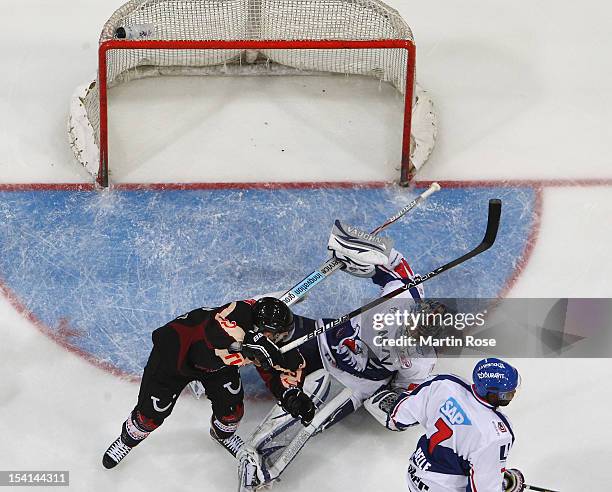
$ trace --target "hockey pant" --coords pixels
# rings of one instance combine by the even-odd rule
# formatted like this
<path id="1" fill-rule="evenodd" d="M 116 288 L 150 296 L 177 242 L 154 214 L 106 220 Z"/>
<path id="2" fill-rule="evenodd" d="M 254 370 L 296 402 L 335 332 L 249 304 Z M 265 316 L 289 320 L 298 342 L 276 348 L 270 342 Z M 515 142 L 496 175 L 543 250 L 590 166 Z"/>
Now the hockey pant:
<path id="1" fill-rule="evenodd" d="M 154 346 L 144 370 L 137 403 L 130 416 L 124 424 L 124 429 L 129 430 L 128 435 L 136 440 L 136 443 L 125 443 L 130 445 L 134 445 L 146 438 L 151 431 L 160 426 L 172 412 L 179 395 L 191 379 L 164 370 L 168 361 L 163 359 L 159 350 Z M 234 367 L 228 367 L 203 376 L 200 380 L 205 389 L 207 398 L 211 401 L 213 413 L 211 425 L 216 434 L 223 439 L 231 436 L 236 430 L 243 415 L 243 406 L 244 394 L 238 369 Z"/>

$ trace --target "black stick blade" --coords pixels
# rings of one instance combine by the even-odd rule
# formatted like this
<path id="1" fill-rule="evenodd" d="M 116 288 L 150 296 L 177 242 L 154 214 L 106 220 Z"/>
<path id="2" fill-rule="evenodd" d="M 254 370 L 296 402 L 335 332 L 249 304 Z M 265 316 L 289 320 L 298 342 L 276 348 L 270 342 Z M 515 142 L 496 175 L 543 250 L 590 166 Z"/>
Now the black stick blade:
<path id="1" fill-rule="evenodd" d="M 488 218 L 486 232 L 483 240 L 483 244 L 486 244 L 487 248 L 491 247 L 494 243 L 496 239 L 499 228 L 500 223 L 502 203 L 500 199 L 490 199 L 489 202 Z"/>

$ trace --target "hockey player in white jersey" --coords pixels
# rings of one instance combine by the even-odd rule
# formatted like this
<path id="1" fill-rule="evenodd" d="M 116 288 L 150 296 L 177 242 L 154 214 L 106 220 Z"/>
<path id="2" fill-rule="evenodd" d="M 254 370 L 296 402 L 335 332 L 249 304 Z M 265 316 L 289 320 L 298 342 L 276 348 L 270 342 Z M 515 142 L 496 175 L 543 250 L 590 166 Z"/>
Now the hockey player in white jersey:
<path id="1" fill-rule="evenodd" d="M 320 335 L 317 340 L 318 350 L 325 370 L 344 386 L 351 390 L 352 411 L 360 407 L 364 401 L 383 385 L 404 389 L 422 382 L 432 373 L 436 360 L 435 351 L 430 347 L 391 347 L 377 344 L 375 339 L 382 337 L 386 339 L 400 339 L 410 328 L 404 324 L 392 323 L 384 326 L 384 331 L 372 325 L 372 313 L 362 313 L 348 322 Z M 369 278 L 380 288 L 380 297 L 402 286 L 402 280 L 414 278 L 414 274 L 405 257 L 396 249 L 391 248 L 383 264 L 368 264 L 360 253 L 352 253 L 353 239 L 342 224 L 336 223 L 327 246 L 345 265 L 344 272 L 360 277 Z M 422 309 L 431 307 L 424 299 L 424 287 L 420 285 L 386 301 L 377 313 L 382 316 L 409 309 Z M 317 320 L 316 327 L 321 326 L 330 320 Z M 368 246 L 361 239 L 360 246 L 364 249 Z"/>
<path id="2" fill-rule="evenodd" d="M 242 454 L 243 462 L 241 483 L 266 482 L 277 478 L 287 465 L 311 436 L 329 427 L 362 406 L 363 402 L 382 387 L 392 388 L 398 392 L 415 386 L 429 377 L 436 361 L 435 349 L 428 347 L 388 347 L 378 345 L 372 341 L 383 333 L 386 338 L 401 338 L 409 327 L 402 325 L 385 326 L 385 331 L 375 329 L 372 323 L 372 313 L 364 313 L 299 346 L 306 363 L 302 370 L 306 378 L 303 388 L 317 406 L 317 412 L 312 423 L 305 427 L 293 426 L 298 433 L 291 433 L 292 417 L 275 407 L 256 431 Z M 386 241 L 383 253 L 376 252 L 376 245 L 371 245 L 362 237 L 354 237 L 349 228 L 337 222 L 330 237 L 328 247 L 344 264 L 344 271 L 355 276 L 369 278 L 380 287 L 381 296 L 402 286 L 402 279 L 411 279 L 414 275 L 405 258 Z M 398 311 L 425 305 L 423 287 L 411 289 L 385 303 L 380 314 L 391 314 Z M 316 320 L 296 315 L 294 334 L 281 343 L 288 343 L 303 336 L 329 321 L 325 319 Z M 274 395 L 283 392 L 282 383 L 288 379 L 279 373 L 277 380 L 271 380 L 269 373 L 261 373 Z M 251 468 L 247 473 L 245 469 L 249 460 Z M 253 490 L 253 487 L 245 486 L 240 490 Z"/>
<path id="3" fill-rule="evenodd" d="M 520 383 L 518 371 L 508 363 L 496 358 L 490 358 L 479 361 L 473 371 L 473 385 L 458 376 L 447 374 L 432 377 L 413 390 L 400 395 L 388 390 L 382 390 L 365 402 L 365 406 L 383 425 L 392 430 L 402 430 L 419 423 L 426 429 L 426 434 L 422 435 L 410 460 L 406 477 L 408 488 L 411 492 L 518 492 L 524 489 L 524 480 L 521 472 L 515 469 L 506 470 L 506 461 L 515 439 L 510 421 L 498 408 L 507 406 L 513 398 Z"/>

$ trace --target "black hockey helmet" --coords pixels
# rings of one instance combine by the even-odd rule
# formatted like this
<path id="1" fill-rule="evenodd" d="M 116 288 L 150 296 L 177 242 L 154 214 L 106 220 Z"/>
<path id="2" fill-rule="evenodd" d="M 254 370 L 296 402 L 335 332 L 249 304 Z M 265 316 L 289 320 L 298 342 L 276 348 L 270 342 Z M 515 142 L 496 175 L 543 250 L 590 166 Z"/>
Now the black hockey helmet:
<path id="1" fill-rule="evenodd" d="M 275 335 L 279 335 L 292 334 L 294 327 L 294 320 L 293 315 L 290 309 L 285 303 L 278 299 L 271 297 L 263 297 L 255 302 L 252 308 L 254 329 L 259 332 L 268 331 Z"/>

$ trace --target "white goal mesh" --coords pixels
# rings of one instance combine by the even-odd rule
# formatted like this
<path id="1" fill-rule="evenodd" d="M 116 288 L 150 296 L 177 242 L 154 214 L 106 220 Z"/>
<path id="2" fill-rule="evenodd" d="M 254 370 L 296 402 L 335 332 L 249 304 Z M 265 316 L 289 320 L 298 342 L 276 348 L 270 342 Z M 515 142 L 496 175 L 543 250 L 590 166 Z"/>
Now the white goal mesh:
<path id="1" fill-rule="evenodd" d="M 113 86 L 137 78 L 164 75 L 236 75 L 332 73 L 370 76 L 391 84 L 406 97 L 405 133 L 402 159 L 402 180 L 407 181 L 411 173 L 425 162 L 434 146 L 436 123 L 431 101 L 423 91 L 414 92 L 414 47 L 412 33 L 397 11 L 377 0 L 132 0 L 116 11 L 105 25 L 100 38 L 99 72 L 96 80 L 78 89 L 72 101 L 69 123 L 70 141 L 77 158 L 103 187 L 108 185 L 107 90 Z M 421 107 L 418 126 L 411 119 L 418 103 Z M 411 138 L 410 129 L 421 128 Z"/>

